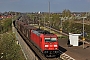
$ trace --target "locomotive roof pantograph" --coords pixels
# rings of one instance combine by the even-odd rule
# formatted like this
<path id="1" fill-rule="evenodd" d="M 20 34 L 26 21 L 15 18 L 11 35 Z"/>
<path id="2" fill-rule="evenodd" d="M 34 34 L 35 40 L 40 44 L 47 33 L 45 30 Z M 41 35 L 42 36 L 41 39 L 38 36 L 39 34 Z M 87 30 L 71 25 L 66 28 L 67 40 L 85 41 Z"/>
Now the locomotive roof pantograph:
<path id="1" fill-rule="evenodd" d="M 32 30 L 32 32 L 39 36 L 41 35 L 39 34 L 48 34 L 46 35 L 50 34 L 54 34 L 52 33 L 51 33 L 45 30 L 38 29 L 36 30 Z"/>

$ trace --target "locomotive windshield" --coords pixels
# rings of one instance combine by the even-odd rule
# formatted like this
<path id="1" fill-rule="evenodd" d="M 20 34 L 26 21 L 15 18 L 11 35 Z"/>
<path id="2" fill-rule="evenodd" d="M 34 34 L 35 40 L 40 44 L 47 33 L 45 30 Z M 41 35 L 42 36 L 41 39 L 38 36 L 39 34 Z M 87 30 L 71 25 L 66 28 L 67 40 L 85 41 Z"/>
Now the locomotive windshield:
<path id="1" fill-rule="evenodd" d="M 58 40 L 55 38 L 45 38 L 45 42 L 56 42 Z"/>

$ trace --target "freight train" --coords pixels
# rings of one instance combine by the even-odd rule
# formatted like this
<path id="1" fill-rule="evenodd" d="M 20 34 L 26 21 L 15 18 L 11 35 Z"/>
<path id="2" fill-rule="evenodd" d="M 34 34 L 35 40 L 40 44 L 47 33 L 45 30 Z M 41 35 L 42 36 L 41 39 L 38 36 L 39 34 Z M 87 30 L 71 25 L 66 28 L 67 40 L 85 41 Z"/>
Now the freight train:
<path id="1" fill-rule="evenodd" d="M 15 26 L 18 30 L 19 31 L 23 33 L 26 38 L 27 36 L 28 40 L 32 41 L 35 46 L 46 56 L 57 56 L 59 53 L 59 48 L 58 39 L 56 34 L 53 34 L 45 30 L 40 29 L 29 25 L 19 20 L 15 20 Z"/>

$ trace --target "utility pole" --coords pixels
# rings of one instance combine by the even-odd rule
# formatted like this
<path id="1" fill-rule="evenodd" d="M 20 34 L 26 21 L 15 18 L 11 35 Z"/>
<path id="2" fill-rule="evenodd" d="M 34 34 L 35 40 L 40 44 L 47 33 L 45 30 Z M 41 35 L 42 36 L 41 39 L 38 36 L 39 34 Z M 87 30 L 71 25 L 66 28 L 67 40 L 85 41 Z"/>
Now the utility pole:
<path id="1" fill-rule="evenodd" d="M 34 24 L 34 15 L 33 17 L 33 26 Z"/>
<path id="2" fill-rule="evenodd" d="M 83 19 L 83 39 L 82 37 L 83 43 L 83 50 L 84 48 L 84 39 L 85 41 L 84 33 L 85 35 L 84 28 L 84 19 L 88 17 L 82 17 Z"/>
<path id="3" fill-rule="evenodd" d="M 51 23 L 50 21 L 50 0 L 49 3 L 49 23 Z M 51 29 L 51 24 L 50 24 L 49 28 L 50 26 L 50 31 Z"/>
<path id="4" fill-rule="evenodd" d="M 50 21 L 49 20 L 50 26 L 50 32 L 51 30 L 51 21 L 53 17 L 49 17 Z"/>
<path id="5" fill-rule="evenodd" d="M 63 17 L 59 17 L 60 19 L 60 33 L 62 33 L 62 23 Z"/>
<path id="6" fill-rule="evenodd" d="M 39 16 L 39 30 L 40 28 L 40 11 L 38 12 Z"/>

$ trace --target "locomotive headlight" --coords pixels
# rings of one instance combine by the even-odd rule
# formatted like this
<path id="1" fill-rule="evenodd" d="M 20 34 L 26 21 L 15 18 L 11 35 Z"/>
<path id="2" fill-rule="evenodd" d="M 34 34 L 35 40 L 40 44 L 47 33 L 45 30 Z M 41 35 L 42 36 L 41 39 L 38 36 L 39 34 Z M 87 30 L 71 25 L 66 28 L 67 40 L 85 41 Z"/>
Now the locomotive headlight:
<path id="1" fill-rule="evenodd" d="M 47 45 L 45 45 L 45 47 L 50 47 Z"/>
<path id="2" fill-rule="evenodd" d="M 59 48 L 54 48 L 57 49 Z"/>
<path id="3" fill-rule="evenodd" d="M 54 47 L 59 47 L 56 45 L 54 45 Z"/>

